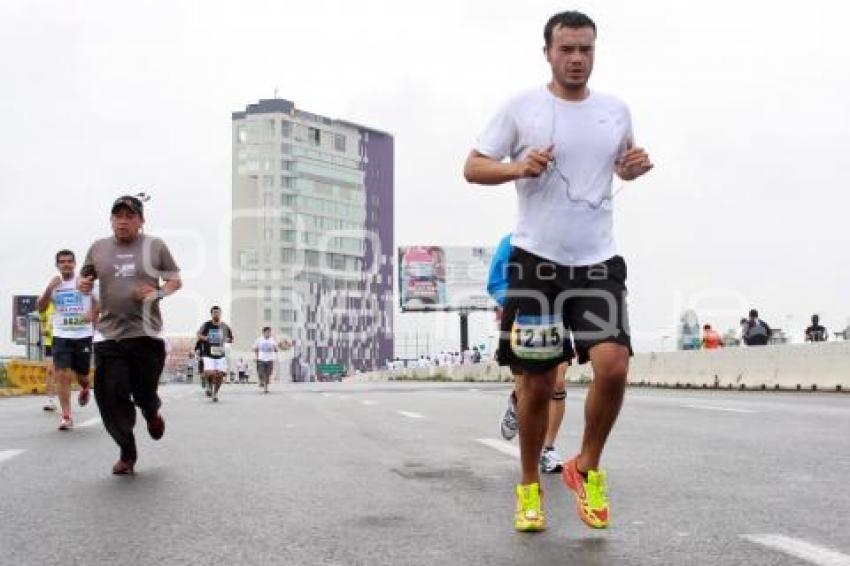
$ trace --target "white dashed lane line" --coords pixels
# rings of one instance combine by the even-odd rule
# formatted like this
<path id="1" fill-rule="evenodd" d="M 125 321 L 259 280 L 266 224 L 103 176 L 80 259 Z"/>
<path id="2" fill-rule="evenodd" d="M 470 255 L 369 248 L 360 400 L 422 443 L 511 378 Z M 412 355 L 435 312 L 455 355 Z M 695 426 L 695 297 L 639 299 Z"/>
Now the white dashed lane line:
<path id="1" fill-rule="evenodd" d="M 740 536 L 749 541 L 778 551 L 818 566 L 850 566 L 850 556 L 837 551 L 813 544 L 804 540 L 793 538 L 778 534 L 747 534 Z"/>
<path id="2" fill-rule="evenodd" d="M 25 452 L 25 450 L 17 449 L 9 449 L 5 450 L 0 450 L 0 463 L 10 460 L 15 457 Z"/>
<path id="3" fill-rule="evenodd" d="M 100 424 L 102 422 L 100 417 L 96 417 L 89 419 L 78 424 L 77 427 L 80 428 L 84 428 L 89 427 Z"/>
<path id="4" fill-rule="evenodd" d="M 496 439 L 485 438 L 483 439 L 476 439 L 476 442 L 498 451 L 507 455 L 518 459 L 520 456 L 519 446 L 509 443 L 505 441 Z"/>
<path id="5" fill-rule="evenodd" d="M 414 412 L 398 410 L 397 413 L 408 418 L 415 419 L 421 419 L 425 418 L 424 415 Z"/>
<path id="6" fill-rule="evenodd" d="M 724 412 L 743 413 L 747 414 L 756 413 L 757 411 L 746 409 L 741 409 L 726 407 L 711 405 L 707 405 L 687 404 L 685 405 L 681 405 L 682 408 L 686 408 L 704 410 Z"/>

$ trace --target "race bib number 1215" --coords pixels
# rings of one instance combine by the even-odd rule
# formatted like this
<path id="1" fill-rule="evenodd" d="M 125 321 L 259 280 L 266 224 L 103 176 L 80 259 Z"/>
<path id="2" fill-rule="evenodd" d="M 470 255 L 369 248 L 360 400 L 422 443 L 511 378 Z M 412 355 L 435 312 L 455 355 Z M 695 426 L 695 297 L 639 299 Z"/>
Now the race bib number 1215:
<path id="1" fill-rule="evenodd" d="M 519 315 L 514 322 L 511 332 L 511 348 L 516 357 L 524 360 L 545 361 L 557 359 L 564 355 L 564 345 L 565 329 L 560 316 L 541 316 Z"/>

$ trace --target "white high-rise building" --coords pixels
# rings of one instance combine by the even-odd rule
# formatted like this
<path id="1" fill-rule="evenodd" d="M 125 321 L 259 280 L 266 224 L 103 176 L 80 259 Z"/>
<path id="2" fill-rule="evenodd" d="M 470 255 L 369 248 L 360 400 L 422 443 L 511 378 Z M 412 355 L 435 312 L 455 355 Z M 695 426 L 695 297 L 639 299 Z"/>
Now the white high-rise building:
<path id="1" fill-rule="evenodd" d="M 297 379 L 341 364 L 347 372 L 376 367 L 392 356 L 393 270 L 394 253 L 393 216 L 393 138 L 389 134 L 341 120 L 331 119 L 297 109 L 292 101 L 269 98 L 232 114 L 232 301 L 230 315 L 238 350 L 249 349 L 263 327 L 269 326 L 275 336 L 292 344 L 290 374 Z"/>

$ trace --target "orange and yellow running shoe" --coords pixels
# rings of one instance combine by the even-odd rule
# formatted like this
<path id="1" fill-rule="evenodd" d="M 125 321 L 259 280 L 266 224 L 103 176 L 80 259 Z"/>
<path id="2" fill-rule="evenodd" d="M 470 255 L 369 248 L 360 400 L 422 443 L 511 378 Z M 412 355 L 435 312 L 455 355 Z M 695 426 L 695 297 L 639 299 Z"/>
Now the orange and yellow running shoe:
<path id="1" fill-rule="evenodd" d="M 546 526 L 545 521 L 545 516 L 542 509 L 542 494 L 538 483 L 534 483 L 529 485 L 516 485 L 517 504 L 515 516 L 515 527 L 517 531 L 526 532 L 537 532 L 545 530 Z"/>
<path id="2" fill-rule="evenodd" d="M 607 497 L 606 474 L 601 470 L 589 470 L 586 477 L 580 473 L 577 467 L 577 456 L 566 462 L 562 474 L 565 485 L 575 494 L 578 514 L 583 522 L 592 528 L 600 529 L 607 528 L 609 524 L 609 507 Z"/>

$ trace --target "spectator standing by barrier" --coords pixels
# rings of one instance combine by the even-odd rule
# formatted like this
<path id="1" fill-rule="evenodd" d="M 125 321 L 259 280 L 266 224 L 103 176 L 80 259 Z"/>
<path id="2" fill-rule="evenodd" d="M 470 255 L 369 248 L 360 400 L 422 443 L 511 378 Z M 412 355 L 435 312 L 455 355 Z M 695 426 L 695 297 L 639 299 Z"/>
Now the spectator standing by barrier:
<path id="1" fill-rule="evenodd" d="M 828 337 L 827 329 L 819 323 L 819 315 L 813 314 L 811 318 L 811 325 L 805 330 L 805 342 L 820 342 L 827 341 Z"/>
<path id="2" fill-rule="evenodd" d="M 713 330 L 710 324 L 705 324 L 703 328 L 703 333 L 701 345 L 703 349 L 718 349 L 724 346 L 723 339 L 717 331 Z"/>
<path id="3" fill-rule="evenodd" d="M 745 344 L 749 346 L 763 346 L 768 344 L 773 332 L 769 325 L 760 319 L 757 309 L 751 309 L 749 313 L 749 318 L 743 322 L 743 339 Z"/>

